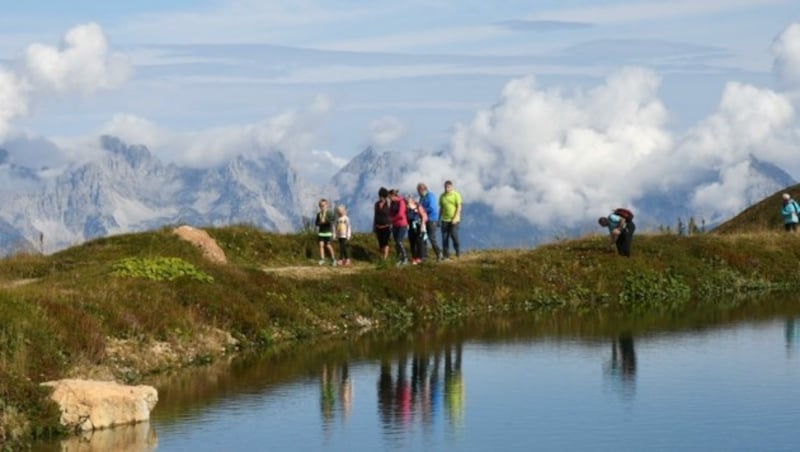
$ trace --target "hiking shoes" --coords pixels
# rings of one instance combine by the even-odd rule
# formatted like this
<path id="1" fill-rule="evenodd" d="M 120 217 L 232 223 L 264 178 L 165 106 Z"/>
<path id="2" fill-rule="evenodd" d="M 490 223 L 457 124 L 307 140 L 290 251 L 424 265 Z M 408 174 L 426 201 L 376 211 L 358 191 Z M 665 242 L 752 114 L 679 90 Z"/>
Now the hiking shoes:
<path id="1" fill-rule="evenodd" d="M 322 266 L 323 265 L 325 264 L 325 260 L 324 259 L 320 259 L 318 263 L 318 265 Z"/>

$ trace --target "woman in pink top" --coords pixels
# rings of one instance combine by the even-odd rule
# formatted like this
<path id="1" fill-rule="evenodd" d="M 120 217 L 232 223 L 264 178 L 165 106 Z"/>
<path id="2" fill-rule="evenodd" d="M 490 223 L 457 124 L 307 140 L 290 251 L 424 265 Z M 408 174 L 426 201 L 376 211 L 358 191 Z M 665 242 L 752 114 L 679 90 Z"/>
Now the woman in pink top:
<path id="1" fill-rule="evenodd" d="M 398 260 L 397 261 L 398 266 L 406 265 L 408 262 L 408 258 L 404 242 L 406 236 L 408 231 L 408 224 L 405 201 L 396 188 L 390 191 L 389 199 L 391 203 L 389 211 L 392 223 L 392 234 L 394 241 Z"/>

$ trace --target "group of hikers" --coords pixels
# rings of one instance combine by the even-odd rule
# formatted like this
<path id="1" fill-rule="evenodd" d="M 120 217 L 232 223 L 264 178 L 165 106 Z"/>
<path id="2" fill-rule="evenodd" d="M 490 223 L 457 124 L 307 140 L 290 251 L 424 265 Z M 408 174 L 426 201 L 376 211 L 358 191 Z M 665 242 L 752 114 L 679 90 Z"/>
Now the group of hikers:
<path id="1" fill-rule="evenodd" d="M 383 260 L 388 260 L 390 252 L 390 241 L 393 240 L 397 258 L 397 265 L 419 264 L 428 259 L 428 242 L 433 250 L 437 261 L 450 259 L 450 244 L 452 243 L 455 257 L 460 257 L 459 225 L 461 220 L 462 202 L 461 196 L 454 188 L 452 181 L 444 182 L 444 191 L 438 197 L 431 192 L 425 183 L 419 182 L 416 187 L 417 195 L 416 199 L 412 194 L 403 195 L 396 189 L 379 188 L 378 199 L 374 205 L 373 231 L 376 236 L 380 255 Z M 336 206 L 336 215 L 329 210 L 327 199 L 320 199 L 315 223 L 318 233 L 318 241 L 320 257 L 319 265 L 326 265 L 326 256 L 330 256 L 331 265 L 351 265 L 348 244 L 352 234 L 351 224 L 344 205 Z M 334 239 L 339 243 L 339 257 L 338 261 L 332 243 Z M 442 247 L 437 242 L 437 231 L 441 228 Z M 410 245 L 407 250 L 405 243 L 407 237 Z"/>
<path id="2" fill-rule="evenodd" d="M 428 259 L 428 243 L 433 250 L 436 261 L 451 259 L 450 244 L 452 243 L 455 258 L 460 256 L 459 228 L 462 210 L 462 197 L 454 188 L 453 182 L 449 180 L 444 183 L 444 190 L 438 197 L 430 191 L 427 185 L 421 181 L 416 187 L 417 197 L 410 194 L 403 196 L 399 190 L 380 187 L 377 200 L 374 205 L 373 230 L 377 240 L 379 255 L 385 261 L 390 258 L 390 240 L 394 242 L 397 265 L 419 264 Z M 329 208 L 327 199 L 320 199 L 315 224 L 317 230 L 320 260 L 318 265 L 325 265 L 329 255 L 331 265 L 351 265 L 348 243 L 352 235 L 351 223 L 345 205 L 338 205 L 334 213 Z M 618 208 L 608 215 L 599 218 L 597 223 L 608 229 L 611 247 L 623 256 L 630 257 L 632 240 L 635 229 L 632 212 L 624 208 Z M 437 234 L 441 228 L 442 247 L 438 245 Z M 799 206 L 794 214 L 795 226 L 800 212 Z M 333 241 L 338 242 L 339 250 L 337 259 Z M 410 247 L 404 246 L 407 237 Z"/>
<path id="3" fill-rule="evenodd" d="M 451 241 L 456 257 L 460 257 L 459 225 L 461 218 L 462 202 L 460 194 L 454 189 L 452 181 L 444 182 L 444 191 L 437 198 L 422 181 L 417 186 L 417 198 L 409 194 L 404 196 L 396 189 L 380 188 L 374 208 L 373 231 L 376 235 L 381 259 L 388 260 L 390 252 L 390 241 L 393 240 L 397 258 L 397 265 L 418 264 L 427 259 L 428 242 L 433 250 L 437 261 L 449 259 Z M 326 264 L 326 251 L 330 256 L 332 265 L 351 265 L 347 244 L 351 237 L 351 229 L 345 206 L 338 205 L 335 216 L 328 208 L 328 200 L 322 199 L 319 203 L 319 212 L 316 219 L 319 241 L 320 265 Z M 633 212 L 624 208 L 617 208 L 609 214 L 598 219 L 598 224 L 608 230 L 610 247 L 622 256 L 630 257 L 632 240 L 636 227 L 633 221 Z M 789 193 L 782 193 L 781 214 L 784 220 L 784 229 L 789 232 L 796 231 L 800 218 L 800 206 Z M 338 240 L 340 260 L 336 260 L 332 239 Z M 437 231 L 441 227 L 442 248 L 437 241 Z M 404 243 L 407 237 L 410 245 L 408 251 Z"/>

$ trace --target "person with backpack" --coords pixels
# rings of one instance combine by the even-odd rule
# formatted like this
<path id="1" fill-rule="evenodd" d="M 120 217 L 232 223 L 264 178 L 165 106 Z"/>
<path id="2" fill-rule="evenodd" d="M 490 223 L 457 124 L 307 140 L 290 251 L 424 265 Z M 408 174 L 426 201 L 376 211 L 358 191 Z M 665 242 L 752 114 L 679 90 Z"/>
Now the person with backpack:
<path id="1" fill-rule="evenodd" d="M 789 193 L 784 193 L 782 196 L 782 207 L 781 211 L 784 221 L 784 227 L 785 231 L 790 232 L 796 231 L 798 222 L 800 219 L 800 205 L 793 199 Z"/>
<path id="2" fill-rule="evenodd" d="M 391 220 L 391 224 L 392 236 L 394 240 L 398 266 L 406 265 L 408 262 L 408 255 L 404 243 L 408 230 L 407 208 L 405 201 L 397 189 L 391 189 L 389 193 L 390 204 L 389 213 Z"/>
<path id="3" fill-rule="evenodd" d="M 635 225 L 633 221 L 633 214 L 630 210 L 623 208 L 618 208 L 608 215 L 604 217 L 600 217 L 598 220 L 599 225 L 608 229 L 610 238 L 610 245 L 612 249 L 615 247 L 619 255 L 630 257 L 632 240 L 635 229 Z"/>
<path id="4" fill-rule="evenodd" d="M 438 234 L 439 214 L 438 201 L 435 195 L 430 191 L 425 183 L 420 182 L 417 186 L 417 192 L 419 196 L 419 204 L 427 215 L 427 220 L 425 223 L 425 228 L 427 237 L 438 261 L 442 260 L 442 253 L 438 243 L 437 234 Z M 423 240 L 422 259 L 427 259 L 427 248 Z"/>
<path id="5" fill-rule="evenodd" d="M 412 257 L 411 264 L 416 265 L 422 263 L 427 237 L 426 225 L 427 221 L 427 215 L 421 204 L 417 203 L 413 197 L 409 194 L 406 198 L 408 229 L 408 236 L 410 245 L 410 249 Z"/>
<path id="6" fill-rule="evenodd" d="M 379 254 L 384 261 L 388 259 L 389 253 L 389 241 L 392 233 L 391 226 L 389 191 L 384 187 L 380 187 L 378 194 L 379 198 L 374 205 L 374 210 L 373 231 L 376 236 L 378 244 Z"/>

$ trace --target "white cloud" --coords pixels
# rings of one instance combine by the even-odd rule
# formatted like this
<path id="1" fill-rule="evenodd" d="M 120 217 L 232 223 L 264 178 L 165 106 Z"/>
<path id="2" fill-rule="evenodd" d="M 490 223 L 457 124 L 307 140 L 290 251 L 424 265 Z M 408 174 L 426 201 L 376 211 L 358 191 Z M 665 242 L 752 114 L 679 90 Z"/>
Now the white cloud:
<path id="1" fill-rule="evenodd" d="M 10 121 L 27 113 L 28 105 L 27 92 L 29 88 L 22 80 L 13 73 L 0 69 L 0 141 L 4 140 L 7 136 L 10 128 Z"/>
<path id="2" fill-rule="evenodd" d="M 650 154 L 667 149 L 671 143 L 670 136 L 662 129 L 667 117 L 665 108 L 656 96 L 659 80 L 653 72 L 643 69 L 627 68 L 609 77 L 604 84 L 591 90 L 570 94 L 538 88 L 533 76 L 514 80 L 505 85 L 500 101 L 491 109 L 478 112 L 472 123 L 458 126 L 447 156 L 422 158 L 419 163 L 420 172 L 409 176 L 409 180 L 453 180 L 467 200 L 484 200 L 499 214 L 518 214 L 538 225 L 551 224 L 554 217 L 584 217 L 583 213 L 594 206 L 611 205 L 632 199 L 633 169 Z"/>
<path id="3" fill-rule="evenodd" d="M 483 201 L 499 215 L 517 214 L 540 226 L 552 225 L 553 218 L 569 218 L 573 221 L 588 221 L 618 205 L 632 205 L 639 199 L 654 195 L 669 197 L 676 193 L 686 193 L 688 203 L 685 207 L 711 221 L 716 221 L 736 214 L 749 203 L 766 195 L 763 189 L 771 184 L 757 174 L 751 164 L 751 157 L 776 164 L 794 176 L 800 173 L 796 150 L 800 145 L 800 130 L 794 108 L 789 98 L 781 93 L 736 82 L 726 84 L 716 111 L 683 134 L 668 131 L 668 113 L 658 96 L 659 78 L 653 71 L 640 68 L 627 68 L 610 75 L 601 85 L 583 91 L 567 92 L 539 87 L 533 77 L 512 80 L 505 86 L 497 103 L 490 109 L 479 111 L 470 123 L 458 125 L 449 149 L 442 155 L 419 157 L 416 164 L 418 170 L 402 179 L 402 186 L 411 186 L 418 181 L 441 181 L 451 178 L 467 201 Z"/>
<path id="4" fill-rule="evenodd" d="M 367 20 L 375 14 L 375 7 L 350 4 L 346 6 L 326 6 L 317 2 L 304 0 L 288 1 L 237 0 L 232 2 L 220 2 L 212 7 L 188 10 L 162 11 L 132 16 L 117 32 L 126 39 L 137 42 L 204 43 L 227 43 L 260 42 L 284 43 L 306 33 L 309 28 L 314 30 L 337 23 L 357 23 L 361 20 Z M 225 30 L 225 33 L 209 33 L 209 30 Z"/>
<path id="5" fill-rule="evenodd" d="M 398 33 L 386 34 L 364 38 L 313 43 L 313 47 L 321 49 L 366 52 L 403 52 L 412 51 L 417 52 L 421 49 L 439 49 L 445 45 L 477 43 L 487 40 L 509 35 L 511 31 L 497 26 L 486 26 L 438 27 L 434 29 L 420 30 Z"/>
<path id="6" fill-rule="evenodd" d="M 141 144 L 151 148 L 159 147 L 170 140 L 172 132 L 160 127 L 152 121 L 129 114 L 124 114 L 120 113 L 113 116 L 109 122 L 103 128 L 103 132 L 116 136 L 126 142 L 133 144 Z"/>
<path id="7" fill-rule="evenodd" d="M 11 121 L 28 113 L 32 96 L 55 92 L 63 94 L 77 93 L 86 95 L 100 89 L 109 89 L 117 86 L 126 80 L 130 72 L 130 67 L 124 55 L 110 52 L 104 33 L 99 25 L 91 23 L 74 27 L 65 34 L 62 47 L 58 49 L 44 44 L 36 43 L 29 46 L 26 51 L 20 69 L 13 71 L 0 68 L 0 141 L 6 139 L 11 129 Z"/>
<path id="8" fill-rule="evenodd" d="M 773 69 L 779 82 L 788 88 L 800 88 L 800 23 L 792 23 L 780 33 L 773 43 L 772 47 L 772 51 L 775 58 Z"/>
<path id="9" fill-rule="evenodd" d="M 572 22 L 603 24 L 655 20 L 663 20 L 668 18 L 693 17 L 725 12 L 739 11 L 764 6 L 771 3 L 785 3 L 787 0 L 706 0 L 702 1 L 688 0 L 673 0 L 669 2 L 657 1 L 627 1 L 594 6 L 558 9 L 530 15 L 527 19 L 536 20 L 552 20 Z"/>
<path id="10" fill-rule="evenodd" d="M 110 51 L 104 32 L 98 24 L 90 23 L 72 28 L 65 35 L 60 48 L 38 43 L 30 45 L 25 52 L 24 64 L 27 77 L 36 88 L 59 93 L 72 93 L 89 94 L 99 90 L 115 88 L 125 82 L 130 74 L 131 66 L 124 55 Z"/>
<path id="11" fill-rule="evenodd" d="M 384 117 L 374 120 L 369 125 L 369 141 L 371 145 L 380 148 L 388 146 L 396 141 L 406 133 L 406 128 L 402 122 L 397 118 L 392 116 L 384 116 Z"/>
<path id="12" fill-rule="evenodd" d="M 719 180 L 714 182 L 700 185 L 695 188 L 690 201 L 693 209 L 697 212 L 704 212 L 711 221 L 718 221 L 740 211 L 748 205 L 748 201 L 754 193 L 753 178 L 749 161 L 743 160 L 734 163 L 721 169 Z M 759 193 L 758 198 L 763 197 L 763 193 Z"/>

